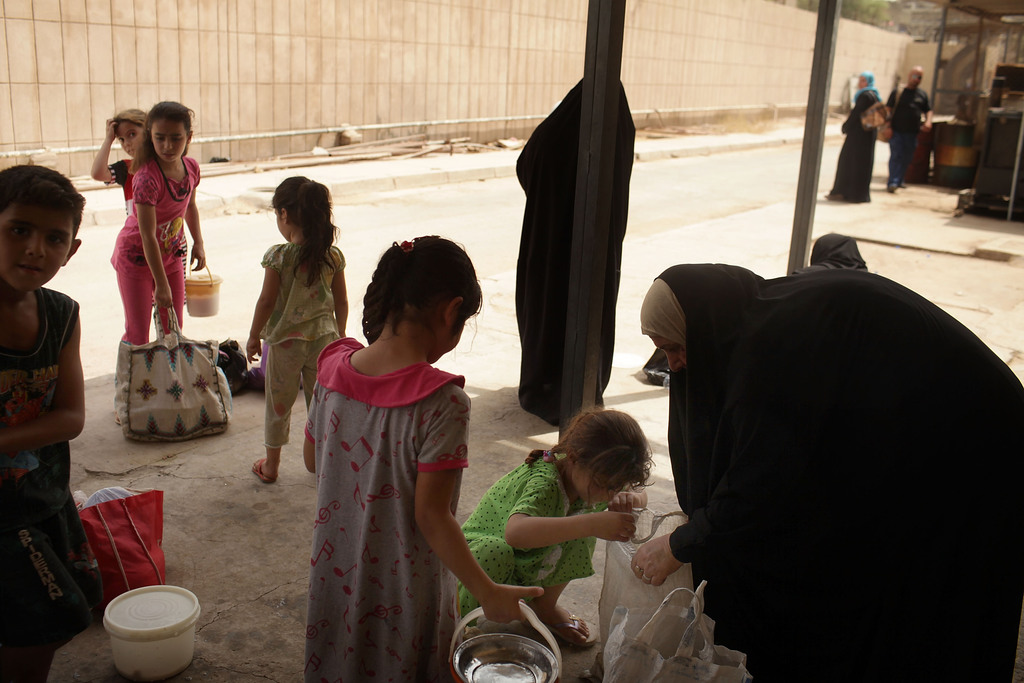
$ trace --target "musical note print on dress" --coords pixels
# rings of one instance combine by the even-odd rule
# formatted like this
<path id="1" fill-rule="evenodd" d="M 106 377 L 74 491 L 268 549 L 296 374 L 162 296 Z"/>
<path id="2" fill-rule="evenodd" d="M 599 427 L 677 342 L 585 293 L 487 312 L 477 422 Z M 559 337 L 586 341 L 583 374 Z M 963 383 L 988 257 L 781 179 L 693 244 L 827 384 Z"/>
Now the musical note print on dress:
<path id="1" fill-rule="evenodd" d="M 321 355 L 317 388 L 309 409 L 311 428 L 307 430 L 316 447 L 317 496 L 306 621 L 308 634 L 306 660 L 316 656 L 319 668 L 307 670 L 306 683 L 385 680 L 413 682 L 448 680 L 447 648 L 454 630 L 456 605 L 454 578 L 434 555 L 411 514 L 419 472 L 464 468 L 467 462 L 467 428 L 463 421 L 470 401 L 458 384 L 448 381 L 424 396 L 415 396 L 395 407 L 381 407 L 346 394 L 349 388 L 373 378 L 352 375 Z M 421 372 L 443 374 L 423 363 Z M 367 398 L 384 394 L 368 390 Z M 404 380 L 419 387 L 425 382 Z M 357 344 L 352 340 L 342 340 L 340 344 Z"/>

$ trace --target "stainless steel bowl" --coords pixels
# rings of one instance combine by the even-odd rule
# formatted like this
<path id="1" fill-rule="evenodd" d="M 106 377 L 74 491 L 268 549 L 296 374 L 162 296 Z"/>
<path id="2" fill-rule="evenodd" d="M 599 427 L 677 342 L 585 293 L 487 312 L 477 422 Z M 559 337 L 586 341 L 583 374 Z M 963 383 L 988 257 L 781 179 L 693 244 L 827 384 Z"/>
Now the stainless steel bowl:
<path id="1" fill-rule="evenodd" d="M 555 657 L 548 647 L 531 638 L 508 633 L 490 633 L 469 638 L 458 646 L 452 658 L 452 669 L 462 683 L 553 683 L 558 679 L 559 673 Z"/>

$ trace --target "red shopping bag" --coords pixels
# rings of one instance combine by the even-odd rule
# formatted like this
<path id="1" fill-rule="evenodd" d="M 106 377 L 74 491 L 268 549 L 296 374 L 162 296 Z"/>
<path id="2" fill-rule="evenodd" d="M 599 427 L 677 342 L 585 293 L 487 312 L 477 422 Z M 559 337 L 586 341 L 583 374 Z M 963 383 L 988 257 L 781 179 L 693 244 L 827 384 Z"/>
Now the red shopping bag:
<path id="1" fill-rule="evenodd" d="M 162 548 L 163 514 L 163 490 L 151 490 L 128 497 L 104 502 L 82 509 L 80 515 L 88 540 L 99 565 L 103 586 L 103 600 L 99 607 L 102 608 L 115 597 L 129 590 L 146 586 L 164 584 L 165 558 Z"/>

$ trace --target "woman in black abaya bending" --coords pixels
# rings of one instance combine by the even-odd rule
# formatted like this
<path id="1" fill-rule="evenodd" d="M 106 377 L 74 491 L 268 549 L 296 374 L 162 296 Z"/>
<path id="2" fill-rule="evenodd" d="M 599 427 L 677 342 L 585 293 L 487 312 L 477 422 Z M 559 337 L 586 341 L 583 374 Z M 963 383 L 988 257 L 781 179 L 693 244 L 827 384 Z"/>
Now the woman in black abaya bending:
<path id="1" fill-rule="evenodd" d="M 666 270 L 653 284 L 641 309 L 641 328 L 670 361 L 669 450 L 678 502 L 690 521 L 669 535 L 640 546 L 633 562 L 637 577 L 657 585 L 684 563 L 692 563 L 694 582 L 706 579 L 706 611 L 716 621 L 715 642 L 748 653 L 748 668 L 759 683 L 918 681 L 1007 681 L 1012 678 L 1024 586 L 1024 390 L 1008 367 L 976 336 L 939 308 L 898 284 L 868 272 L 844 269 L 814 271 L 767 281 L 735 265 L 681 265 Z"/>

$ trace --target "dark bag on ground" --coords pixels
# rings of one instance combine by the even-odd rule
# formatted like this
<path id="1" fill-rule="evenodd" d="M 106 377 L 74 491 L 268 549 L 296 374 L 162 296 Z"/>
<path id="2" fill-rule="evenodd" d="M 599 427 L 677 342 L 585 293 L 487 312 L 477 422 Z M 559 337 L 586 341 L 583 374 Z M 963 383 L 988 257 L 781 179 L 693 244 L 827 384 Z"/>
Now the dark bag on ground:
<path id="1" fill-rule="evenodd" d="M 652 356 L 643 367 L 643 371 L 649 383 L 659 386 L 668 387 L 670 383 L 670 370 L 668 360 L 663 350 L 657 348 Z"/>
<path id="2" fill-rule="evenodd" d="M 248 363 L 244 352 L 236 340 L 229 339 L 219 344 L 218 367 L 224 372 L 233 396 L 248 387 Z"/>

